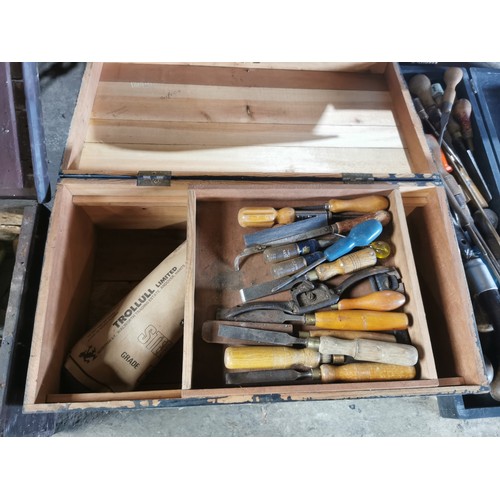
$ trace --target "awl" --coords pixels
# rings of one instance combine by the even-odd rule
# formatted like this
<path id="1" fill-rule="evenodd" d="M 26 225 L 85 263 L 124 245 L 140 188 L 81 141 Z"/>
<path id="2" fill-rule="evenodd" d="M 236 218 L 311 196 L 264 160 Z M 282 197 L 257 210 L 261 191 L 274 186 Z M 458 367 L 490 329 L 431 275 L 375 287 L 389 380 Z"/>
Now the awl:
<path id="1" fill-rule="evenodd" d="M 384 363 L 405 366 L 414 366 L 418 360 L 418 350 L 412 345 L 362 339 L 347 340 L 329 336 L 325 336 L 317 338 L 300 338 L 281 332 L 225 325 L 220 325 L 218 335 L 221 337 L 256 342 L 267 345 L 291 347 L 304 347 L 318 350 L 321 355 L 340 355 L 349 356 L 358 361 L 364 361 Z M 237 355 L 237 348 L 233 353 L 236 359 Z M 227 368 L 238 368 L 234 365 Z M 254 352 L 245 350 L 245 353 Z M 244 369 L 248 367 L 238 367 Z M 262 366 L 257 368 L 266 368 Z"/>
<path id="2" fill-rule="evenodd" d="M 316 368 L 303 371 L 291 369 L 267 370 L 261 370 L 242 372 L 229 372 L 225 374 L 225 381 L 227 385 L 238 385 L 242 386 L 278 384 L 287 384 L 297 382 L 313 382 L 318 381 L 322 383 L 347 382 L 368 382 L 377 381 L 408 380 L 415 379 L 417 369 L 413 366 L 409 367 L 385 364 L 360 362 L 337 366 L 324 364 Z"/>

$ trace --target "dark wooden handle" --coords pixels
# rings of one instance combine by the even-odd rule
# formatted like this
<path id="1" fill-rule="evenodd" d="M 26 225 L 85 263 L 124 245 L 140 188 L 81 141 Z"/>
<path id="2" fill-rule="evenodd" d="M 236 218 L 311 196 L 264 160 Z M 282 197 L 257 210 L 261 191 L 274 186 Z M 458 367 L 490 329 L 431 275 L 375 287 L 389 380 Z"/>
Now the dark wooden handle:
<path id="1" fill-rule="evenodd" d="M 379 210 L 374 213 L 337 222 L 335 225 L 336 229 L 339 234 L 347 234 L 352 228 L 361 223 L 365 221 L 374 219 L 379 221 L 383 225 L 381 226 L 386 226 L 391 220 L 391 215 L 389 211 L 383 210 Z"/>

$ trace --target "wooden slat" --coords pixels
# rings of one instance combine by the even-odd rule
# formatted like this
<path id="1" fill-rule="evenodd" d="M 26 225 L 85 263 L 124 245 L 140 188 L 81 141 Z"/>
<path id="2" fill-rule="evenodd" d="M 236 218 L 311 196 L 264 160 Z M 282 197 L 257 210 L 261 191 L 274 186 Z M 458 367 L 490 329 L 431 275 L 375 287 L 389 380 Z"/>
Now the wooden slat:
<path id="1" fill-rule="evenodd" d="M 93 142 L 138 144 L 216 146 L 273 145 L 311 147 L 319 146 L 324 147 L 403 148 L 396 126 L 349 126 L 249 124 L 191 123 L 142 121 L 94 120 L 90 126 L 86 142 Z"/>
<path id="2" fill-rule="evenodd" d="M 179 175 L 275 175 L 284 174 L 294 176 L 322 176 L 338 174 L 345 172 L 368 172 L 380 175 L 390 173 L 404 174 L 412 172 L 404 150 L 395 148 L 338 148 L 269 147 L 257 146 L 218 148 L 171 146 L 167 148 L 158 145 L 110 144 L 87 143 L 84 148 L 78 169 L 95 173 L 104 172 L 127 173 L 134 174 L 141 170 L 170 170 Z"/>
<path id="3" fill-rule="evenodd" d="M 340 91 L 297 89 L 285 88 L 281 89 L 182 85 L 171 85 L 128 82 L 130 83 L 100 83 L 92 116 L 97 119 L 148 120 L 232 123 L 276 123 L 342 125 L 359 124 L 386 125 L 396 125 L 392 114 L 389 93 L 384 91 Z"/>
<path id="4" fill-rule="evenodd" d="M 130 82 L 176 83 L 182 84 L 191 83 L 210 85 L 229 86 L 237 85 L 250 87 L 254 86 L 341 89 L 366 90 L 366 89 L 381 90 L 387 88 L 384 79 L 380 74 L 384 71 L 386 64 L 372 64 L 370 68 L 371 72 L 363 72 L 363 63 L 350 64 L 346 63 L 337 64 L 333 63 L 317 63 L 314 72 L 311 65 L 304 71 L 297 71 L 291 68 L 297 66 L 285 66 L 271 68 L 258 65 L 251 67 L 237 67 L 238 63 L 223 63 L 226 67 L 219 65 L 196 65 L 189 63 L 155 64 L 119 63 L 106 63 L 103 68 L 101 81 Z"/>

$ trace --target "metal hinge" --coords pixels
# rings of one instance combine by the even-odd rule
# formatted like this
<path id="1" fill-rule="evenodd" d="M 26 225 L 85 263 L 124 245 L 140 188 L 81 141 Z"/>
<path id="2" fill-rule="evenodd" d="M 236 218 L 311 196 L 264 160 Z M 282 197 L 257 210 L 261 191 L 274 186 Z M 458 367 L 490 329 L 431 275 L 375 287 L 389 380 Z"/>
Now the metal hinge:
<path id="1" fill-rule="evenodd" d="M 170 186 L 171 184 L 172 172 L 168 171 L 161 171 L 163 172 L 155 171 L 139 171 L 137 175 L 137 186 Z"/>
<path id="2" fill-rule="evenodd" d="M 375 182 L 374 176 L 372 174 L 360 173 L 342 173 L 342 182 L 345 184 L 370 184 Z"/>

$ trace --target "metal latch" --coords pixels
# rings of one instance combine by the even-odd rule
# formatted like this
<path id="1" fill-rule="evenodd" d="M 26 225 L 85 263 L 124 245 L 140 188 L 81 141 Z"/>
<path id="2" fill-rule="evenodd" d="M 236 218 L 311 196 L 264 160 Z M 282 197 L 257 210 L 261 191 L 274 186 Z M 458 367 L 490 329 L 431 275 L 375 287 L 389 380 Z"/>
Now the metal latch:
<path id="1" fill-rule="evenodd" d="M 170 186 L 171 184 L 172 172 L 168 171 L 161 171 L 163 172 L 155 171 L 140 171 L 137 175 L 137 186 Z"/>
<path id="2" fill-rule="evenodd" d="M 369 184 L 374 183 L 375 180 L 373 175 L 368 173 L 342 173 L 342 179 L 343 183 L 348 184 Z"/>

